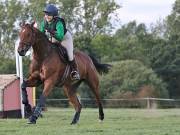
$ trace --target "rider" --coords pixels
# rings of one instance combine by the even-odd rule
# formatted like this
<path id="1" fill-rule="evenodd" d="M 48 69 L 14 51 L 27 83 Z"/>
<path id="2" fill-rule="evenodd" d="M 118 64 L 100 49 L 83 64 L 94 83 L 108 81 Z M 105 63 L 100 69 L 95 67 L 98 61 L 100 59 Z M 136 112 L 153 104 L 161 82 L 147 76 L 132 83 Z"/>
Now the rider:
<path id="1" fill-rule="evenodd" d="M 74 81 L 75 80 L 79 80 L 80 78 L 77 68 L 77 66 L 73 53 L 73 39 L 71 33 L 66 29 L 66 25 L 64 19 L 58 17 L 58 9 L 52 4 L 48 4 L 43 12 L 45 13 L 44 20 L 41 22 L 40 27 L 40 31 L 46 34 L 49 40 L 53 43 L 60 43 L 61 41 L 61 45 L 66 48 L 68 56 L 69 64 L 71 68 L 71 75 Z"/>

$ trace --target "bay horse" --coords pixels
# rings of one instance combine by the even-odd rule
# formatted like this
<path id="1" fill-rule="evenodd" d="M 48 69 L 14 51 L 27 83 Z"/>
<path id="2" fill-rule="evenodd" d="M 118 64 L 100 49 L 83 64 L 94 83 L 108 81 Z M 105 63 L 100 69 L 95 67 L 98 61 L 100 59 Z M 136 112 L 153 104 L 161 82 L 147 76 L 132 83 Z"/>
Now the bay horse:
<path id="1" fill-rule="evenodd" d="M 74 55 L 78 66 L 78 70 L 80 74 L 80 80 L 74 82 L 68 73 L 68 64 L 62 61 L 59 56 L 57 49 L 47 38 L 44 33 L 40 32 L 37 28 L 33 27 L 34 22 L 30 24 L 26 23 L 21 24 L 21 29 L 19 35 L 20 40 L 18 48 L 18 52 L 20 56 L 25 56 L 26 52 L 32 47 L 33 51 L 33 57 L 29 69 L 29 75 L 27 79 L 23 81 L 21 86 L 22 92 L 22 102 L 25 107 L 25 111 L 28 113 L 32 113 L 28 119 L 28 124 L 36 124 L 37 119 L 41 115 L 43 106 L 45 105 L 45 100 L 52 90 L 54 86 L 62 86 L 65 93 L 68 98 L 73 105 L 75 109 L 75 114 L 72 120 L 71 124 L 76 124 L 79 120 L 82 106 L 79 100 L 76 95 L 76 90 L 81 83 L 81 82 L 85 81 L 91 89 L 96 98 L 96 102 L 99 108 L 99 119 L 102 121 L 104 118 L 103 108 L 100 97 L 99 92 L 99 85 L 98 72 L 105 72 L 109 70 L 110 65 L 106 64 L 101 64 L 94 58 L 80 51 L 76 51 Z M 38 102 L 34 110 L 32 110 L 27 97 L 28 97 L 26 87 L 36 87 L 41 84 L 43 84 L 43 90 Z M 65 72 L 66 76 L 64 78 Z"/>

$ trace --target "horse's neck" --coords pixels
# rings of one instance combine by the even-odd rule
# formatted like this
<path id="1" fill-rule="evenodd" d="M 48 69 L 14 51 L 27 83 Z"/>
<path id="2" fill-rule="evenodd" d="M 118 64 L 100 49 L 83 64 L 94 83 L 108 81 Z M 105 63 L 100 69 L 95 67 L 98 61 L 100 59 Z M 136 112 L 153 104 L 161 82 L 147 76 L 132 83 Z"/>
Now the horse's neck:
<path id="1" fill-rule="evenodd" d="M 33 51 L 34 55 L 37 59 L 41 59 L 42 60 L 46 58 L 50 53 L 51 52 L 51 48 L 48 41 L 42 34 L 43 33 L 39 33 L 37 34 L 36 35 L 36 40 L 34 45 L 33 46 Z"/>

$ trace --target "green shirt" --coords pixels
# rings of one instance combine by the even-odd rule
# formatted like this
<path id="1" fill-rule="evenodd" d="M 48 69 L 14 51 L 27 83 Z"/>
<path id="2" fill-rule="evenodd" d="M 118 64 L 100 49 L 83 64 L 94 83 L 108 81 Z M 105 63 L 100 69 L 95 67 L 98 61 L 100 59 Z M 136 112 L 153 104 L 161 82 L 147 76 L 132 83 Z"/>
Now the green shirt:
<path id="1" fill-rule="evenodd" d="M 64 29 L 63 25 L 61 21 L 58 21 L 56 25 L 56 29 L 54 38 L 59 41 L 62 41 L 64 37 Z M 45 33 L 45 21 L 43 20 L 40 25 L 40 26 L 39 30 L 44 33 Z M 53 29 L 54 24 L 52 24 L 56 22 L 51 21 L 53 22 L 51 22 L 47 24 L 48 26 L 47 27 L 51 29 Z"/>

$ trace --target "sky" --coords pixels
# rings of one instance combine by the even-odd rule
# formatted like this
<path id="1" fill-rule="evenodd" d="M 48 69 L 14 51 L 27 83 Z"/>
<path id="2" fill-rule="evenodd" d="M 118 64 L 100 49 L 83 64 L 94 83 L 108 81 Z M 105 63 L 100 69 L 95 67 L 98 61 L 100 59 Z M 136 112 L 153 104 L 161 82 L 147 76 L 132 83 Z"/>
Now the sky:
<path id="1" fill-rule="evenodd" d="M 153 23 L 153 24 L 157 22 L 159 20 L 166 19 L 164 18 L 170 14 L 171 14 L 173 4 L 175 3 L 175 0 L 114 0 L 123 7 L 117 10 L 118 16 L 119 19 L 120 17 L 120 21 L 121 25 L 125 24 L 131 21 L 136 20 L 138 24 L 139 23 L 144 23 L 148 26 Z"/>

